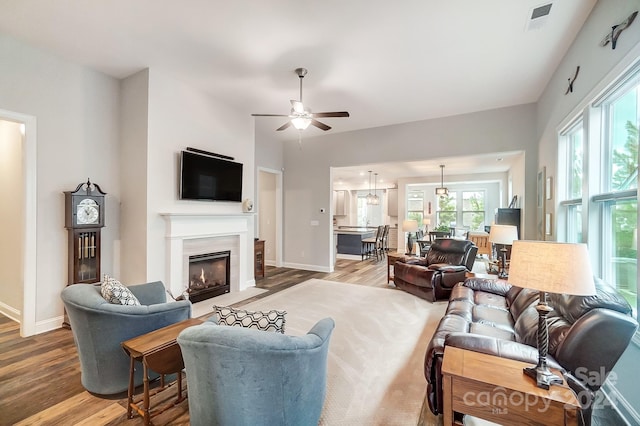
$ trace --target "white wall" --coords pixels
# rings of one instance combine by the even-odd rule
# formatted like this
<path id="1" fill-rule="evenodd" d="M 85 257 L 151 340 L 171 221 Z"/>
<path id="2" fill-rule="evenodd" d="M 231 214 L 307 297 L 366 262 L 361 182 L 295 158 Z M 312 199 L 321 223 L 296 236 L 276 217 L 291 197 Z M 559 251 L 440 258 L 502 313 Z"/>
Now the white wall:
<path id="1" fill-rule="evenodd" d="M 547 176 L 557 177 L 557 133 L 562 125 L 581 111 L 587 103 L 628 66 L 640 56 L 640 25 L 636 21 L 620 35 L 615 51 L 611 49 L 611 45 L 600 47 L 599 43 L 610 30 L 611 26 L 627 18 L 632 12 L 640 9 L 640 0 L 599 0 L 579 34 L 550 80 L 538 104 L 537 111 L 538 118 L 537 131 L 539 142 L 539 165 L 546 168 Z M 636 337 L 614 369 L 617 377 L 610 382 L 616 407 L 624 413 L 631 424 L 640 423 L 638 381 L 640 370 L 637 360 L 640 356 L 640 347 Z M 576 65 L 580 65 L 580 73 L 574 85 L 574 92 L 564 96 L 568 77 L 574 74 Z M 557 217 L 556 199 L 547 202 L 546 209 L 554 213 L 553 217 Z M 555 223 L 552 229 L 556 229 Z"/>
<path id="2" fill-rule="evenodd" d="M 119 225 L 119 207 L 118 138 L 119 127 L 118 116 L 119 93 L 117 80 L 85 67 L 69 62 L 0 34 L 0 109 L 31 115 L 37 118 L 37 259 L 29 259 L 35 264 L 37 279 L 36 321 L 39 332 L 60 326 L 63 309 L 59 294 L 67 284 L 67 232 L 64 226 L 64 191 L 72 190 L 89 177 L 106 191 L 106 226 L 103 230 L 102 267 L 110 271 L 114 262 L 114 245 Z"/>
<path id="3" fill-rule="evenodd" d="M 518 106 L 443 118 L 343 133 L 329 134 L 303 140 L 301 149 L 296 140 L 285 144 L 284 157 L 285 172 L 284 176 L 285 198 L 284 203 L 286 222 L 284 249 L 285 264 L 316 270 L 329 270 L 331 255 L 330 241 L 332 218 L 326 213 L 320 213 L 321 208 L 329 209 L 331 197 L 330 167 L 350 166 L 369 163 L 403 161 L 510 151 L 521 151 L 525 152 L 524 187 L 526 192 L 525 205 L 535 206 L 535 198 L 537 159 L 537 148 L 535 134 L 535 104 Z M 532 215 L 528 215 L 524 225 L 525 236 L 535 235 L 535 221 Z M 319 221 L 319 226 L 311 225 L 312 221 Z"/>
<path id="4" fill-rule="evenodd" d="M 20 319 L 20 315 L 15 315 L 22 311 L 23 297 L 22 267 L 23 263 L 23 237 L 24 217 L 23 213 L 24 193 L 22 150 L 23 139 L 19 123 L 0 120 L 0 199 L 2 199 L 2 208 L 0 208 L 0 268 L 0 310 L 12 317 Z"/>
<path id="5" fill-rule="evenodd" d="M 179 200 L 178 188 L 179 178 L 178 166 L 179 152 L 187 147 L 193 147 L 233 157 L 238 162 L 243 163 L 243 198 L 255 199 L 254 141 L 252 118 L 248 112 L 231 109 L 224 103 L 158 70 L 150 69 L 149 74 L 149 84 L 147 168 L 147 232 L 146 281 L 166 280 L 165 235 L 165 222 L 160 213 L 208 213 L 213 214 L 230 213 L 237 214 L 242 213 L 242 204 L 237 202 L 212 202 Z M 248 262 L 247 276 L 253 280 L 253 262 Z M 244 256 L 253 259 L 253 247 L 250 243 Z M 250 231 L 254 229 L 254 215 L 248 215 Z M 248 239 L 253 240 L 252 231 Z M 240 288 L 244 287 L 246 283 L 240 283 Z"/>
<path id="6" fill-rule="evenodd" d="M 147 190 L 148 160 L 147 156 L 148 142 L 148 94 L 149 71 L 145 69 L 121 81 L 120 87 L 121 93 L 120 112 L 121 122 L 120 145 L 120 168 L 122 185 L 120 209 L 121 215 L 121 224 L 119 236 L 120 259 L 127 259 L 119 264 L 119 271 L 112 271 L 113 276 L 118 277 L 124 283 L 134 284 L 146 282 L 147 272 L 147 243 L 146 208 L 149 195 Z"/>

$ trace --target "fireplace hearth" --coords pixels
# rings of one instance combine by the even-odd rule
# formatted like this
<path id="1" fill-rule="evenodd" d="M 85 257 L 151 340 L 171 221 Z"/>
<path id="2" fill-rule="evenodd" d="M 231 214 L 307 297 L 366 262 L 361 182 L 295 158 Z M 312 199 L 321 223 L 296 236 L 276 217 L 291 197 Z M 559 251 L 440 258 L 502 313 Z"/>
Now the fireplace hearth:
<path id="1" fill-rule="evenodd" d="M 189 256 L 188 271 L 188 289 L 189 299 L 194 303 L 204 300 L 226 293 L 230 292 L 230 251 L 221 251 L 221 252 L 202 254 Z"/>

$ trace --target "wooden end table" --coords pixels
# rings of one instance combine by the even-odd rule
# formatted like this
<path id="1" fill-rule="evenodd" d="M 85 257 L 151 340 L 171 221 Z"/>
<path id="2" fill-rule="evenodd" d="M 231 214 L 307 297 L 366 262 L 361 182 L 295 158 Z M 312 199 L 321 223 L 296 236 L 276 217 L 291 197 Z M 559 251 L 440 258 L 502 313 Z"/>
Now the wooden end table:
<path id="1" fill-rule="evenodd" d="M 415 255 L 410 255 L 403 252 L 397 251 L 399 252 L 389 252 L 387 255 L 387 283 L 391 282 L 394 278 L 393 274 L 391 273 L 391 269 L 395 262 L 406 257 L 419 257 Z"/>
<path id="2" fill-rule="evenodd" d="M 143 417 L 145 425 L 151 425 L 151 416 L 159 414 L 171 406 L 184 400 L 182 393 L 182 371 L 184 364 L 179 346 L 176 340 L 179 333 L 186 328 L 200 324 L 204 321 L 198 319 L 188 319 L 128 340 L 121 344 L 126 353 L 130 356 L 130 369 L 127 410 L 127 418 L 133 418 L 133 410 Z M 161 383 L 159 391 L 165 388 L 164 374 L 177 374 L 177 399 L 172 403 L 152 414 L 150 410 L 149 377 L 149 369 L 161 374 Z M 135 361 L 141 362 L 143 366 L 143 387 L 142 408 L 138 405 L 140 401 L 133 402 Z"/>
<path id="3" fill-rule="evenodd" d="M 563 385 L 554 385 L 548 390 L 538 388 L 532 379 L 524 375 L 523 367 L 532 366 L 526 363 L 452 347 L 445 347 L 443 369 L 443 414 L 445 426 L 454 425 L 454 412 L 467 414 L 504 425 L 578 425 L 578 411 L 580 406 L 574 393 L 563 380 Z"/>

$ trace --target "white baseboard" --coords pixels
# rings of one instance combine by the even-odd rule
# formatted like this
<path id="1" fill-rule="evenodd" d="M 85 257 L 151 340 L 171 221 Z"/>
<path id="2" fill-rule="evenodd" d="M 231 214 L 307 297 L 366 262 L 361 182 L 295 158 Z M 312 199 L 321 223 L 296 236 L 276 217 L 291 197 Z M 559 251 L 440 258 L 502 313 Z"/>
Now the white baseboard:
<path id="1" fill-rule="evenodd" d="M 316 265 L 312 265 L 295 263 L 291 263 L 285 262 L 284 267 L 296 269 L 312 271 L 317 272 L 323 272 L 328 273 L 333 272 L 327 267 L 323 267 Z"/>
<path id="2" fill-rule="evenodd" d="M 640 415 L 636 410 L 637 407 L 633 407 L 623 396 L 617 389 L 616 387 L 607 380 L 601 388 L 601 391 L 610 405 L 620 416 L 627 424 L 631 425 L 636 424 L 640 424 Z"/>
<path id="3" fill-rule="evenodd" d="M 42 321 L 36 322 L 36 327 L 35 334 L 39 334 L 57 329 L 62 328 L 62 324 L 64 320 L 64 316 L 54 317 L 54 318 Z"/>
<path id="4" fill-rule="evenodd" d="M 20 323 L 22 315 L 21 314 L 20 310 L 14 308 L 4 303 L 0 302 L 0 313 L 14 321 Z"/>
<path id="5" fill-rule="evenodd" d="M 356 260 L 361 261 L 363 256 L 359 255 L 341 254 L 336 254 L 336 259 L 341 259 Z"/>

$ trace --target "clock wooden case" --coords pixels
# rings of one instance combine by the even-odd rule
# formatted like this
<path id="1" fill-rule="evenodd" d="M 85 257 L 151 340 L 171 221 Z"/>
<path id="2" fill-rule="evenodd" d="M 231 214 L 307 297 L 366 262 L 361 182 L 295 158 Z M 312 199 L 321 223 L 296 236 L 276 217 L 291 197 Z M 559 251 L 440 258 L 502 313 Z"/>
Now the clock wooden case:
<path id="1" fill-rule="evenodd" d="M 65 191 L 65 226 L 68 231 L 68 284 L 85 283 L 94 283 L 100 281 L 101 247 L 101 228 L 104 227 L 105 194 L 97 184 L 92 184 L 89 179 L 87 182 L 79 184 L 74 191 Z"/>

